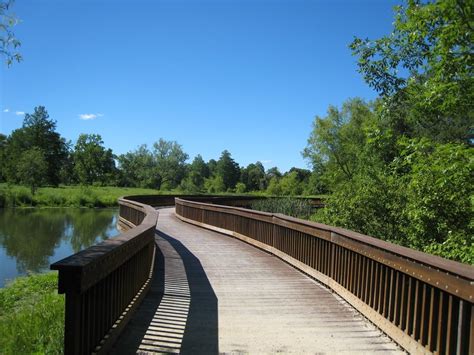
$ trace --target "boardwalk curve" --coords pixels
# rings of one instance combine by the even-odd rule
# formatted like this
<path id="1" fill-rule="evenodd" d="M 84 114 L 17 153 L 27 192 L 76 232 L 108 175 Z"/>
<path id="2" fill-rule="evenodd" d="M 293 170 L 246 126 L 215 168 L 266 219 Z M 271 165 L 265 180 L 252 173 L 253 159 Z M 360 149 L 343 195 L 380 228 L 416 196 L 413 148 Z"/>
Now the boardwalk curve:
<path id="1" fill-rule="evenodd" d="M 177 219 L 172 208 L 161 209 L 157 227 L 156 242 L 162 262 L 156 264 L 151 290 L 115 345 L 113 352 L 125 354 L 132 353 L 267 353 L 373 353 L 381 351 L 385 353 L 401 353 L 399 347 L 339 297 L 312 279 L 275 257 L 234 238 L 193 226 Z"/>

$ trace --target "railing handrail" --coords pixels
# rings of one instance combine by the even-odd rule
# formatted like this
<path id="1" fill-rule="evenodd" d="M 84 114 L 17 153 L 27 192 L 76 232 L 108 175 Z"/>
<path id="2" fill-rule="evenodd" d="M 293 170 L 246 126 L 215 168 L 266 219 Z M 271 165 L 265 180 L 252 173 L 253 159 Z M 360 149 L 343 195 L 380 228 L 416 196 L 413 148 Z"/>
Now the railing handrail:
<path id="1" fill-rule="evenodd" d="M 448 272 L 453 275 L 461 277 L 470 282 L 474 282 L 474 267 L 470 265 L 451 260 L 446 259 L 436 255 L 429 254 L 363 234 L 358 232 L 338 227 L 331 226 L 316 222 L 300 219 L 282 214 L 251 210 L 245 208 L 212 204 L 187 200 L 180 198 L 175 199 L 184 204 L 191 204 L 196 207 L 205 206 L 216 211 L 220 211 L 230 213 L 240 212 L 246 215 L 255 215 L 269 218 L 273 217 L 296 224 L 302 225 L 311 228 L 323 229 L 329 232 L 333 232 L 384 251 L 396 254 L 401 257 L 408 259 L 414 260 L 427 266 L 436 268 Z"/>
<path id="2" fill-rule="evenodd" d="M 112 271 L 116 269 L 117 265 L 105 265 L 105 270 L 99 274 L 95 274 L 92 281 L 84 276 L 97 269 L 97 264 L 107 262 L 111 255 L 118 252 L 127 245 L 131 244 L 136 236 L 142 233 L 146 230 L 155 227 L 158 216 L 158 212 L 150 206 L 130 200 L 120 198 L 119 203 L 127 204 L 142 208 L 146 214 L 144 220 L 134 228 L 123 232 L 96 245 L 90 247 L 54 263 L 50 265 L 51 270 L 55 270 L 68 272 L 68 277 L 71 272 L 75 272 L 80 278 L 69 279 L 59 276 L 59 293 L 64 293 L 69 289 L 82 292 L 94 284 L 93 282 L 105 277 Z M 135 249 L 139 249 L 141 245 L 137 244 L 132 251 L 128 250 L 127 253 L 132 254 Z"/>

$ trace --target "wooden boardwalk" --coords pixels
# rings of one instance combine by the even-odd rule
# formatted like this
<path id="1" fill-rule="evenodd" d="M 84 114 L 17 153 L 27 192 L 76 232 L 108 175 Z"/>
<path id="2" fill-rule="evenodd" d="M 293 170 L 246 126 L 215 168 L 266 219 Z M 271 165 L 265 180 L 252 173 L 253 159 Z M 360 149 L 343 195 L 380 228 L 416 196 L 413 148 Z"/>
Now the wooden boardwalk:
<path id="1" fill-rule="evenodd" d="M 112 353 L 122 354 L 141 353 L 178 353 L 193 354 L 244 353 L 258 354 L 267 353 L 376 353 L 402 353 L 400 348 L 339 297 L 312 279 L 275 257 L 236 239 L 182 222 L 174 214 L 174 209 L 162 209 L 159 216 L 156 239 L 158 250 L 154 277 L 151 290 L 115 345 Z"/>

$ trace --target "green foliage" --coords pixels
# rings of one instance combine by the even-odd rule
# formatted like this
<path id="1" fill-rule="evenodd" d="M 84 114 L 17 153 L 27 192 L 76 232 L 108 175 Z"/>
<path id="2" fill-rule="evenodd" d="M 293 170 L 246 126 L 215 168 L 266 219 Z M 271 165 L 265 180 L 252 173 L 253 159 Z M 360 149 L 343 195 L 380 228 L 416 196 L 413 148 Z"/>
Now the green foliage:
<path id="1" fill-rule="evenodd" d="M 285 215 L 292 216 L 298 218 L 307 219 L 311 214 L 312 208 L 310 202 L 304 199 L 298 198 L 284 197 L 286 198 L 269 198 L 253 201 L 251 205 L 251 209 L 272 213 L 280 213 Z"/>
<path id="2" fill-rule="evenodd" d="M 218 175 L 211 178 L 205 180 L 204 185 L 207 192 L 212 194 L 217 193 L 221 193 L 226 191 L 226 187 L 223 180 L 222 176 Z"/>
<path id="3" fill-rule="evenodd" d="M 36 194 L 32 195 L 31 191 L 27 188 L 20 186 L 0 184 L 0 207 L 29 207 L 33 206 L 40 207 L 111 207 L 119 205 L 117 199 L 122 196 L 129 195 L 136 195 L 155 194 L 160 193 L 160 191 L 149 189 L 118 187 L 80 186 L 63 186 L 56 188 L 44 187 L 38 189 Z"/>
<path id="4" fill-rule="evenodd" d="M 473 20 L 472 1 L 441 0 L 424 2 L 416 0 L 408 0 L 406 6 L 397 6 L 393 32 L 389 35 L 375 40 L 355 38 L 350 47 L 359 60 L 359 69 L 368 84 L 380 92 L 382 96 L 369 106 L 359 100 L 349 100 L 341 110 L 331 107 L 326 117 L 316 119 L 304 156 L 312 162 L 314 170 L 310 185 L 326 188 L 331 192 L 324 208 L 311 218 L 324 223 L 344 227 L 410 247 L 467 263 L 474 263 L 473 218 L 473 156 L 472 149 L 473 95 L 472 26 Z"/>
<path id="5" fill-rule="evenodd" d="M 245 168 L 241 168 L 240 180 L 244 185 L 246 191 L 255 191 L 262 190 L 266 189 L 267 181 L 266 182 L 265 170 L 261 162 L 257 162 L 254 164 L 250 164 Z"/>
<path id="6" fill-rule="evenodd" d="M 271 177 L 266 191 L 269 195 L 280 196 L 299 196 L 303 195 L 304 191 L 308 190 L 308 182 L 311 175 L 310 171 L 303 169 L 292 168 L 286 173 L 280 177 L 277 175 Z"/>
<path id="7" fill-rule="evenodd" d="M 197 155 L 189 167 L 188 172 L 188 176 L 185 181 L 186 186 L 183 190 L 190 192 L 202 192 L 204 188 L 204 183 L 206 178 L 209 178 L 210 174 L 208 165 L 204 161 L 201 155 Z"/>
<path id="8" fill-rule="evenodd" d="M 103 145 L 104 143 L 100 135 L 94 134 L 80 134 L 74 149 L 73 157 L 74 163 L 74 170 L 80 183 L 90 185 L 94 183 L 98 183 L 105 184 L 113 179 L 113 175 L 115 171 L 115 166 L 114 157 L 111 149 L 106 149 Z"/>
<path id="9" fill-rule="evenodd" d="M 240 176 L 240 169 L 238 164 L 232 158 L 230 153 L 226 150 L 224 150 L 221 155 L 220 159 L 217 161 L 216 170 L 216 174 L 221 178 L 224 185 L 224 191 L 234 189 L 236 184 L 239 180 Z"/>
<path id="10" fill-rule="evenodd" d="M 153 151 L 156 167 L 156 171 L 160 178 L 160 189 L 167 190 L 176 188 L 185 176 L 186 170 L 185 161 L 189 158 L 188 154 L 183 151 L 181 145 L 174 141 L 166 141 L 161 139 L 153 145 L 154 150 Z"/>
<path id="11" fill-rule="evenodd" d="M 474 216 L 472 201 L 474 194 L 474 178 L 472 174 L 474 166 L 474 151 L 461 145 L 451 144 L 434 144 L 425 139 L 421 140 L 409 140 L 400 142 L 403 148 L 400 158 L 394 162 L 395 168 L 404 172 L 402 179 L 407 202 L 403 212 L 407 220 L 406 231 L 410 246 L 420 249 L 440 251 L 444 248 L 439 246 L 446 242 L 445 247 L 449 249 L 455 239 L 459 243 L 459 247 L 465 245 L 470 246 L 470 255 L 460 250 L 458 257 L 462 260 L 474 263 L 474 236 L 474 229 L 472 223 Z"/>
<path id="12" fill-rule="evenodd" d="M 307 146 L 303 152 L 303 156 L 312 162 L 313 169 L 327 186 L 333 186 L 341 182 L 352 178 L 357 168 L 357 155 L 365 143 L 365 136 L 364 132 L 365 128 L 374 118 L 373 112 L 369 105 L 360 99 L 347 100 L 343 105 L 342 110 L 332 106 L 328 108 L 328 113 L 326 117 L 316 117 L 313 124 L 313 128 Z"/>
<path id="13" fill-rule="evenodd" d="M 22 128 L 14 130 L 8 138 L 4 150 L 5 157 L 4 166 L 4 172 L 8 181 L 12 183 L 20 182 L 17 173 L 17 164 L 24 152 L 31 149 L 38 149 L 43 152 L 46 165 L 45 184 L 57 186 L 60 181 L 60 171 L 68 156 L 66 141 L 56 131 L 56 122 L 50 119 L 46 110 L 43 106 L 39 106 L 34 109 L 34 114 L 25 114 Z"/>
<path id="14" fill-rule="evenodd" d="M 47 167 L 43 151 L 36 147 L 30 149 L 23 152 L 17 165 L 17 176 L 19 181 L 24 184 L 30 187 L 32 195 L 34 195 L 37 189 L 46 179 Z"/>
<path id="15" fill-rule="evenodd" d="M 330 225 L 342 227 L 376 237 L 385 240 L 406 245 L 402 228 L 405 222 L 400 214 L 405 203 L 401 191 L 401 187 L 396 177 L 389 176 L 376 169 L 371 169 L 357 174 L 350 180 L 339 184 L 336 190 L 329 195 L 325 201 L 326 207 L 318 210 L 316 214 L 311 217 L 312 220 Z"/>
<path id="16" fill-rule="evenodd" d="M 156 172 L 153 155 L 146 145 L 142 145 L 135 150 L 121 155 L 118 158 L 120 170 L 120 184 L 123 186 L 150 188 L 157 188 L 160 184 L 160 180 L 159 176 Z"/>
<path id="17" fill-rule="evenodd" d="M 241 194 L 246 192 L 247 189 L 245 184 L 241 182 L 238 182 L 236 185 L 235 191 L 237 194 Z"/>
<path id="18" fill-rule="evenodd" d="M 21 54 L 17 50 L 21 45 L 20 41 L 16 38 L 12 30 L 12 28 L 18 24 L 18 19 L 9 11 L 14 1 L 12 0 L 1 0 L 0 3 L 0 56 L 4 57 L 8 66 L 9 66 L 14 62 L 20 62 L 22 58 Z"/>
<path id="19" fill-rule="evenodd" d="M 57 273 L 52 273 L 18 278 L 13 282 L 0 290 L 0 348 L 4 354 L 61 354 L 63 350 L 64 308 L 64 295 L 57 295 Z"/>
<path id="20" fill-rule="evenodd" d="M 401 153 L 389 166 L 382 168 L 374 164 L 364 167 L 350 180 L 340 184 L 327 200 L 326 208 L 319 211 L 312 219 L 324 223 L 343 227 L 420 250 L 433 253 L 467 263 L 474 263 L 473 214 L 472 200 L 474 187 L 472 174 L 474 157 L 472 149 L 456 144 L 437 144 L 424 139 L 405 140 L 399 142 Z"/>
<path id="21" fill-rule="evenodd" d="M 269 182 L 267 189 L 267 193 L 270 195 L 276 196 L 280 196 L 283 195 L 283 191 L 281 186 L 279 182 L 279 178 L 275 177 L 272 177 Z"/>
<path id="22" fill-rule="evenodd" d="M 427 137 L 443 142 L 450 141 L 469 141 L 474 117 L 472 106 L 474 100 L 473 51 L 473 36 L 472 25 L 474 21 L 473 1 L 442 0 L 423 2 L 419 0 L 409 0 L 407 6 L 397 6 L 393 32 L 390 35 L 374 40 L 356 38 L 350 46 L 353 52 L 359 59 L 359 69 L 367 83 L 381 93 L 386 103 L 385 112 L 398 127 L 403 129 L 399 133 Z"/>

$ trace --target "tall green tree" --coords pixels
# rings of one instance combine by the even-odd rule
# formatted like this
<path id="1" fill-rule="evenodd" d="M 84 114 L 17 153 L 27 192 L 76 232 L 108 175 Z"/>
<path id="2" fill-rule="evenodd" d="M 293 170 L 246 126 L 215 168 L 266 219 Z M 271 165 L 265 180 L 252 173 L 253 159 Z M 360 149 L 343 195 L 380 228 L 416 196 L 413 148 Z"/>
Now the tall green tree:
<path id="1" fill-rule="evenodd" d="M 241 175 L 240 179 L 243 184 L 245 184 L 245 191 L 255 191 L 262 190 L 266 189 L 267 185 L 265 174 L 265 170 L 262 163 L 258 161 L 259 162 L 249 164 L 247 167 L 241 169 Z"/>
<path id="2" fill-rule="evenodd" d="M 27 150 L 22 153 L 18 162 L 17 163 L 17 176 L 19 181 L 23 184 L 29 186 L 33 195 L 34 195 L 38 187 L 42 185 L 46 179 L 47 168 L 47 164 L 45 159 L 45 155 L 42 150 L 36 147 L 34 147 L 28 150 Z"/>
<path id="3" fill-rule="evenodd" d="M 7 136 L 4 136 L 6 135 L 0 133 L 0 182 L 1 182 L 5 181 L 6 177 L 5 176 L 5 162 L 6 158 L 5 153 L 7 141 Z"/>
<path id="4" fill-rule="evenodd" d="M 240 175 L 240 169 L 238 163 L 235 162 L 231 156 L 230 152 L 224 150 L 221 155 L 217 163 L 216 170 L 216 174 L 222 178 L 223 183 L 226 190 L 235 188 L 236 183 L 239 181 Z"/>
<path id="5" fill-rule="evenodd" d="M 195 193 L 203 191 L 204 187 L 205 180 L 210 176 L 209 168 L 205 161 L 203 160 L 202 156 L 198 154 L 193 160 L 193 161 L 188 167 L 188 171 L 187 176 L 184 182 L 183 189 L 189 192 Z"/>
<path id="6" fill-rule="evenodd" d="M 172 189 L 178 186 L 185 176 L 186 172 L 186 163 L 185 163 L 189 156 L 183 151 L 182 146 L 175 141 L 167 141 L 160 138 L 159 141 L 154 143 L 153 148 L 153 153 L 157 174 L 159 175 L 161 182 L 161 189 Z"/>
<path id="7" fill-rule="evenodd" d="M 44 106 L 37 106 L 32 114 L 26 114 L 21 128 L 14 130 L 8 138 L 5 151 L 6 158 L 5 161 L 5 171 L 7 178 L 10 182 L 19 182 L 16 176 L 16 164 L 19 160 L 23 152 L 35 148 L 40 149 L 44 154 L 47 166 L 46 173 L 45 184 L 56 186 L 60 183 L 61 179 L 60 171 L 68 156 L 68 149 L 66 141 L 60 135 L 56 130 L 56 121 L 49 118 L 49 115 Z"/>
<path id="8" fill-rule="evenodd" d="M 342 181 L 352 179 L 359 163 L 359 156 L 364 147 L 366 138 L 365 130 L 374 119 L 374 115 L 369 105 L 360 99 L 352 99 L 347 101 L 343 105 L 341 110 L 334 106 L 330 106 L 326 117 L 316 117 L 313 125 L 313 129 L 308 140 L 308 143 L 302 154 L 306 158 L 311 162 L 314 171 L 318 172 L 322 179 L 324 179 L 327 185 L 333 186 Z"/>
<path id="9" fill-rule="evenodd" d="M 80 134 L 75 146 L 73 155 L 74 159 L 74 170 L 80 183 L 90 185 L 94 183 L 99 183 L 103 184 L 110 183 L 113 179 L 113 175 L 115 171 L 115 163 L 113 154 L 111 149 L 106 149 L 100 135 L 96 134 Z"/>
<path id="10" fill-rule="evenodd" d="M 149 188 L 159 188 L 161 182 L 160 177 L 157 173 L 156 166 L 153 155 L 146 145 L 141 145 L 135 150 L 119 156 L 118 159 L 121 175 L 121 185 L 125 186 Z"/>

